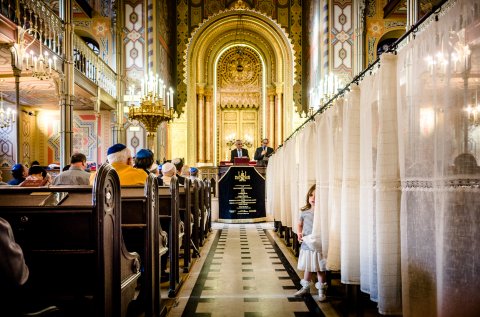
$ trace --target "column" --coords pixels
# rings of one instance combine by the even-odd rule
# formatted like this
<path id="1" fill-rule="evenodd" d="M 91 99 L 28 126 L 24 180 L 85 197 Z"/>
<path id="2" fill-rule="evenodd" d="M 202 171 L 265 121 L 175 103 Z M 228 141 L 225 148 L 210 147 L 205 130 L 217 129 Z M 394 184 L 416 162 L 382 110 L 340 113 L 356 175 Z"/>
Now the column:
<path id="1" fill-rule="evenodd" d="M 266 137 L 270 140 L 271 144 L 269 145 L 274 146 L 275 146 L 275 132 L 274 134 L 275 126 L 275 88 L 270 86 L 267 90 L 268 98 L 268 115 L 267 119 L 268 125 L 268 130 L 266 136 L 262 136 L 262 138 Z"/>
<path id="2" fill-rule="evenodd" d="M 365 0 L 361 0 L 353 4 L 353 8 L 354 12 L 352 16 L 355 22 L 355 28 L 354 32 L 355 34 L 354 43 L 355 57 L 353 67 L 353 75 L 359 74 L 364 68 L 365 58 L 365 53 L 364 40 L 365 36 L 364 32 L 365 18 L 363 13 L 365 9 Z"/>
<path id="3" fill-rule="evenodd" d="M 123 58 L 124 54 L 123 34 L 124 16 L 124 0 L 118 0 L 116 12 L 117 17 L 115 23 L 115 42 L 116 56 L 115 56 L 117 71 L 117 77 L 116 81 L 117 91 L 117 95 L 115 109 L 115 120 L 113 128 L 113 144 L 120 143 L 125 144 L 126 140 L 126 133 L 123 125 L 124 109 L 124 104 L 123 97 L 125 94 L 125 87 L 124 74 L 125 74 Z M 110 145 L 103 145 L 106 148 Z"/>
<path id="4" fill-rule="evenodd" d="M 407 19 L 406 30 L 408 31 L 418 20 L 418 5 L 419 5 L 417 0 L 407 0 Z"/>
<path id="5" fill-rule="evenodd" d="M 21 142 L 20 138 L 21 134 L 21 118 L 20 95 L 20 86 L 19 88 L 20 83 L 21 69 L 14 67 L 13 66 L 13 71 L 15 79 L 16 106 L 16 119 L 15 117 L 16 123 L 15 122 L 16 128 L 16 144 L 15 155 L 14 155 L 16 164 L 17 163 L 23 163 L 22 158 L 20 152 L 21 148 Z"/>
<path id="6" fill-rule="evenodd" d="M 213 107 L 213 90 L 210 86 L 205 92 L 206 94 L 205 113 L 206 121 L 205 119 L 206 124 L 205 131 L 206 155 L 205 162 L 212 163 L 212 165 L 214 161 L 213 157 L 213 141 L 212 136 L 214 132 L 213 119 L 212 115 L 214 110 Z"/>
<path id="7" fill-rule="evenodd" d="M 283 128 L 284 124 L 283 119 L 283 84 L 276 84 L 276 132 L 275 134 L 277 143 L 276 144 L 277 146 L 283 143 Z"/>
<path id="8" fill-rule="evenodd" d="M 64 98 L 62 98 L 61 110 L 60 145 L 61 151 L 60 160 L 60 164 L 62 168 L 69 163 L 72 154 L 73 144 L 73 118 L 74 90 L 74 71 L 73 48 L 73 37 L 74 33 L 73 14 L 73 8 L 72 1 L 68 0 L 63 0 L 65 10 L 62 18 L 65 22 L 65 32 L 64 36 L 65 40 L 65 51 L 64 68 L 65 72 L 64 91 Z"/>
<path id="9" fill-rule="evenodd" d="M 205 98 L 205 84 L 197 83 L 197 132 L 197 147 L 198 159 L 197 157 L 198 162 L 205 162 L 205 124 L 204 126 L 205 120 L 205 106 L 204 102 Z"/>

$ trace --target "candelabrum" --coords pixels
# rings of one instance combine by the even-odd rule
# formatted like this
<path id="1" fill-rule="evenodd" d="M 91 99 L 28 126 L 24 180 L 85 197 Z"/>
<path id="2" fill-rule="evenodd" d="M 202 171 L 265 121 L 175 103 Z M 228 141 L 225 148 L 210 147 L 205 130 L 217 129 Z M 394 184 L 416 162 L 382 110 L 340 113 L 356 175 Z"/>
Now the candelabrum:
<path id="1" fill-rule="evenodd" d="M 19 65 L 23 70 L 28 72 L 31 71 L 33 77 L 43 80 L 50 79 L 52 75 L 52 70 L 57 71 L 57 56 L 50 57 L 47 51 L 43 51 L 43 33 L 32 27 L 21 32 L 19 38 L 19 43 L 17 44 L 17 51 L 19 55 L 19 61 L 22 65 Z M 37 36 L 39 41 L 39 53 L 37 56 L 32 49 L 29 53 L 28 51 L 29 47 L 34 43 Z M 25 37 L 27 34 L 32 37 L 30 43 Z"/>
<path id="2" fill-rule="evenodd" d="M 246 148 L 251 148 L 253 144 L 251 139 L 247 138 L 246 137 L 243 143 L 244 144 Z"/>
<path id="3" fill-rule="evenodd" d="M 480 124 L 480 104 L 478 100 L 478 92 L 476 89 L 475 93 L 475 97 L 473 101 L 473 104 L 468 104 L 465 109 L 465 111 L 467 115 L 468 125 L 472 127 L 478 127 Z"/>
<path id="4" fill-rule="evenodd" d="M 163 83 L 161 85 L 157 75 L 157 77 L 151 79 L 146 85 L 142 82 L 142 96 L 139 105 L 132 104 L 129 108 L 128 117 L 131 120 L 135 120 L 143 123 L 149 135 L 147 135 L 149 148 L 154 150 L 155 146 L 155 140 L 156 132 L 160 123 L 165 121 L 168 122 L 172 120 L 174 115 L 173 100 L 173 90 L 171 87 L 168 92 L 165 90 Z M 130 87 L 130 95 L 127 99 L 134 102 L 134 88 Z"/>
<path id="5" fill-rule="evenodd" d="M 328 102 L 332 98 L 334 97 L 343 86 L 343 82 L 336 74 L 330 73 L 318 82 L 320 83 L 312 88 L 309 93 L 309 110 L 306 114 L 310 116 L 317 110 Z"/>
<path id="6" fill-rule="evenodd" d="M 12 108 L 8 108 L 5 110 L 3 102 L 3 94 L 0 94 L 0 128 L 7 128 L 13 123 L 15 123 L 15 119 L 16 111 L 11 109 Z"/>
<path id="7" fill-rule="evenodd" d="M 231 148 L 235 143 L 236 141 L 235 136 L 228 136 L 226 139 L 226 145 L 227 145 L 230 150 Z"/>

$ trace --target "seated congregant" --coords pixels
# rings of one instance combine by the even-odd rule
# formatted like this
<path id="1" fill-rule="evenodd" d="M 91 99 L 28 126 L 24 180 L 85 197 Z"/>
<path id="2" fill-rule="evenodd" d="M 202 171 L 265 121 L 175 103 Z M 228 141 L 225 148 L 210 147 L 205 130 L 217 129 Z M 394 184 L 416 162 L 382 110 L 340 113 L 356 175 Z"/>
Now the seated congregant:
<path id="1" fill-rule="evenodd" d="M 7 185 L 9 185 L 7 183 L 3 182 L 2 173 L 3 175 L 3 173 L 0 169 L 0 186 Z"/>
<path id="2" fill-rule="evenodd" d="M 26 178 L 23 182 L 19 184 L 19 186 L 24 187 L 35 187 L 46 186 L 50 184 L 50 177 L 44 168 L 39 165 L 34 165 L 28 169 L 28 175 Z"/>
<path id="3" fill-rule="evenodd" d="M 17 287 L 24 284 L 28 278 L 29 274 L 29 270 L 25 263 L 21 247 L 15 242 L 12 229 L 9 223 L 4 219 L 0 217 L 0 257 L 3 259 L 0 262 L 0 286 Z"/>
<path id="4" fill-rule="evenodd" d="M 198 174 L 199 172 L 198 168 L 194 167 L 191 167 L 190 170 L 190 179 L 193 180 L 194 180 L 198 178 Z"/>
<path id="5" fill-rule="evenodd" d="M 142 150 L 138 151 L 135 157 L 135 162 L 134 167 L 138 169 L 142 169 L 143 170 L 148 174 L 150 173 L 150 169 L 152 165 L 154 162 L 154 156 L 152 151 L 148 149 L 140 149 Z"/>
<path id="6" fill-rule="evenodd" d="M 121 144 L 115 144 L 108 149 L 107 154 L 108 161 L 117 172 L 120 180 L 120 185 L 144 185 L 146 181 L 148 175 L 145 171 L 141 169 L 137 169 L 132 166 L 132 157 L 131 152 L 125 145 Z"/>
<path id="7" fill-rule="evenodd" d="M 149 171 L 151 173 L 157 177 L 160 176 L 160 173 L 158 164 L 154 163 L 153 163 L 150 168 Z"/>
<path id="8" fill-rule="evenodd" d="M 85 171 L 86 165 L 86 156 L 81 153 L 76 153 L 71 156 L 71 160 L 69 169 L 64 171 L 57 176 L 53 181 L 53 185 L 89 185 L 90 173 Z"/>
<path id="9" fill-rule="evenodd" d="M 8 183 L 8 185 L 18 185 L 24 181 L 28 175 L 28 171 L 26 167 L 21 164 L 16 164 L 12 167 L 11 171 L 13 178 Z"/>
<path id="10" fill-rule="evenodd" d="M 185 178 L 189 178 L 190 176 L 190 167 L 188 165 L 184 165 L 182 168 L 180 175 Z"/>
<path id="11" fill-rule="evenodd" d="M 22 249 L 15 241 L 12 229 L 9 223 L 4 219 L 0 217 L 0 302 L 0 314 L 3 316 L 16 316 L 16 310 L 21 309 L 22 305 L 21 300 L 19 295 L 21 291 L 21 286 L 25 284 L 29 276 L 29 270 L 25 262 Z"/>
<path id="12" fill-rule="evenodd" d="M 176 158 L 172 160 L 172 162 L 174 165 L 176 169 L 176 175 L 178 179 L 179 183 L 179 184 L 184 185 L 185 177 L 181 175 L 182 169 L 184 165 L 183 159 L 179 158 Z"/>
<path id="13" fill-rule="evenodd" d="M 162 185 L 169 186 L 171 181 L 171 179 L 176 173 L 176 169 L 175 165 L 169 162 L 167 162 L 162 165 L 162 174 L 161 181 L 159 181 L 159 184 Z"/>

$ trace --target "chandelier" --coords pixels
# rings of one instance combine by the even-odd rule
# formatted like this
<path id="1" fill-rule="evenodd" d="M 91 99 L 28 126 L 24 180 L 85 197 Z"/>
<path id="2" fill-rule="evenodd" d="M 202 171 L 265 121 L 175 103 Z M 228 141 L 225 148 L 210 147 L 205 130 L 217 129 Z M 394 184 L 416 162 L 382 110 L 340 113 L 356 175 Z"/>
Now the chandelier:
<path id="1" fill-rule="evenodd" d="M 5 110 L 3 100 L 3 94 L 0 94 L 0 128 L 7 128 L 13 123 L 15 123 L 15 119 L 16 111 L 11 109 L 12 108 L 7 108 L 7 110 Z"/>
<path id="2" fill-rule="evenodd" d="M 141 93 L 138 105 L 132 104 L 129 106 L 128 113 L 128 118 L 132 121 L 136 120 L 137 121 L 143 123 L 148 133 L 149 148 L 153 150 L 154 148 L 154 138 L 159 125 L 164 121 L 168 122 L 173 119 L 174 112 L 173 101 L 173 97 L 174 93 L 171 87 L 167 91 L 166 86 L 160 78 L 151 74 L 143 80 L 141 84 Z M 129 98 L 125 98 L 126 100 L 135 101 L 139 99 L 135 95 L 135 87 L 131 85 Z"/>
<path id="3" fill-rule="evenodd" d="M 475 93 L 475 98 L 473 102 L 473 104 L 468 104 L 465 109 L 464 109 L 467 115 L 468 124 L 473 127 L 478 127 L 480 124 L 480 104 L 478 100 L 478 90 L 476 90 Z"/>
<path id="4" fill-rule="evenodd" d="M 33 77 L 35 77 L 41 80 L 46 80 L 51 78 L 52 74 L 52 69 L 57 71 L 57 65 L 56 67 L 57 58 L 56 56 L 50 57 L 47 51 L 43 52 L 43 31 L 39 31 L 33 27 L 31 27 L 20 32 L 18 47 L 17 51 L 19 55 L 19 61 L 24 61 L 21 67 L 23 71 L 31 72 Z M 28 51 L 29 47 L 34 43 L 37 36 L 40 44 L 39 47 L 39 53 L 37 56 L 32 49 L 29 53 Z M 33 38 L 29 43 L 25 37 L 26 33 Z"/>

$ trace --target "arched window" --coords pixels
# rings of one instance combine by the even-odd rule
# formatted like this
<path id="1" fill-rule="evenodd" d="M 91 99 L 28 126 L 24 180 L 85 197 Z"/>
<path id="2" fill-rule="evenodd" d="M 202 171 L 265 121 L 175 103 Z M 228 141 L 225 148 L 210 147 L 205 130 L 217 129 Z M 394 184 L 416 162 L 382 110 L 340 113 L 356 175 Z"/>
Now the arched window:
<path id="1" fill-rule="evenodd" d="M 83 41 L 84 40 L 88 47 L 89 47 L 93 50 L 96 55 L 99 55 L 100 53 L 99 45 L 98 42 L 91 38 L 87 37 L 82 37 Z"/>

